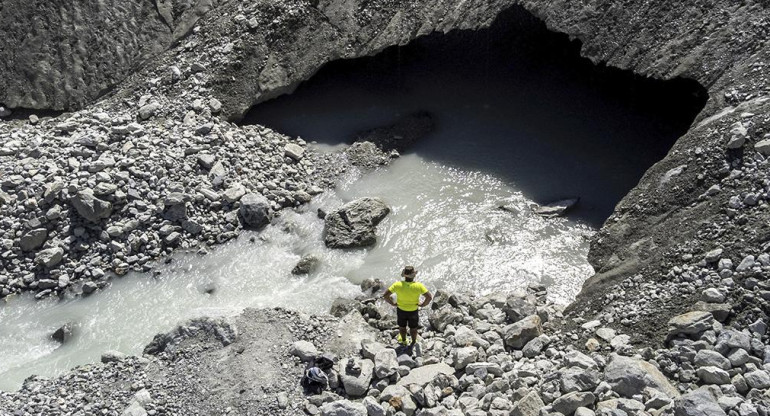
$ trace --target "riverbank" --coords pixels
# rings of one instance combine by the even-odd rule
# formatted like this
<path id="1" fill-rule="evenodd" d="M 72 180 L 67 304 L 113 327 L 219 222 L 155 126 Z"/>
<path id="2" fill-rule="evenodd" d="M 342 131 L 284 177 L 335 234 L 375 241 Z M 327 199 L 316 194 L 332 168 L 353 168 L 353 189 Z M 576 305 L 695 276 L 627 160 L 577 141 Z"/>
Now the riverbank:
<path id="1" fill-rule="evenodd" d="M 30 378 L 18 393 L 0 393 L 0 410 L 30 414 L 191 415 L 195 414 L 376 415 L 396 414 L 415 415 L 643 415 L 766 415 L 770 410 L 765 392 L 770 385 L 765 342 L 766 323 L 760 319 L 743 331 L 724 326 L 717 312 L 691 312 L 670 320 L 667 347 L 656 350 L 631 346 L 629 335 L 606 326 L 601 320 L 583 322 L 578 329 L 566 330 L 561 326 L 561 307 L 548 303 L 545 288 L 537 286 L 510 295 L 469 296 L 438 291 L 430 308 L 423 310 L 421 339 L 411 355 L 397 353 L 394 309 L 378 299 L 381 287 L 367 280 L 358 299 L 335 302 L 331 315 L 307 315 L 280 309 L 248 310 L 233 319 L 195 319 L 166 334 L 158 334 L 141 357 L 127 357 L 115 352 L 105 352 L 101 364 L 84 366 L 53 380 Z M 307 393 L 299 384 L 307 361 L 324 352 L 336 356 L 336 365 L 328 371 L 329 384 L 320 394 Z M 704 298 L 717 296 L 718 290 L 703 291 Z M 580 339 L 589 339 L 582 345 L 575 342 Z"/>

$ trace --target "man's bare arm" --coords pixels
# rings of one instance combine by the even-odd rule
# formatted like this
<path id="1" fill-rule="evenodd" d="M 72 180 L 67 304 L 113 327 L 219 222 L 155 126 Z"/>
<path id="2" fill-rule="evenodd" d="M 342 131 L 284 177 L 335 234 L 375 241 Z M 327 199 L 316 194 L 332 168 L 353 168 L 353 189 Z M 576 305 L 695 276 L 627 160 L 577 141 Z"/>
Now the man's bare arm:
<path id="1" fill-rule="evenodd" d="M 383 296 L 383 299 L 388 303 L 393 306 L 395 306 L 397 305 L 395 301 L 393 301 L 392 297 L 393 293 L 389 290 L 386 290 L 386 291 Z"/>
<path id="2" fill-rule="evenodd" d="M 424 298 L 423 302 L 418 306 L 423 307 L 424 307 L 428 305 L 432 300 L 432 296 L 430 292 L 426 292 L 423 296 L 424 296 Z"/>

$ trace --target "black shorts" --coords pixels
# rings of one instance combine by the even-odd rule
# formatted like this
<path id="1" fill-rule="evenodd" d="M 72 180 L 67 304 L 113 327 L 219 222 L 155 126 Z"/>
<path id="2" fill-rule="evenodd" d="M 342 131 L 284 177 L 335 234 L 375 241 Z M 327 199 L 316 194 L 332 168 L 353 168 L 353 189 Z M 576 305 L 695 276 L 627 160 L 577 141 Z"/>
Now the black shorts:
<path id="1" fill-rule="evenodd" d="M 404 311 L 397 307 L 397 325 L 400 327 L 404 327 L 408 326 L 410 328 L 415 329 L 419 328 L 419 310 L 411 311 Z"/>

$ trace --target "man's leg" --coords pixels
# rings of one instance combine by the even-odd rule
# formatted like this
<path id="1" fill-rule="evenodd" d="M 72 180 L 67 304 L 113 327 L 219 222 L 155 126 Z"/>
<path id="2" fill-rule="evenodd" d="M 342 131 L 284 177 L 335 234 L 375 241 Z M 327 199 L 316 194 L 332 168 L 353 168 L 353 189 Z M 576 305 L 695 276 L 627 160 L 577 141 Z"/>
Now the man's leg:
<path id="1" fill-rule="evenodd" d="M 419 311 L 414 311 L 411 315 L 409 320 L 410 334 L 412 339 L 411 341 L 411 345 L 414 345 L 416 342 L 418 334 L 419 320 Z"/>
<path id="2" fill-rule="evenodd" d="M 406 327 L 408 323 L 408 317 L 406 313 L 399 308 L 397 308 L 397 324 L 399 328 L 400 338 L 400 343 L 406 346 L 406 333 L 407 335 Z"/>

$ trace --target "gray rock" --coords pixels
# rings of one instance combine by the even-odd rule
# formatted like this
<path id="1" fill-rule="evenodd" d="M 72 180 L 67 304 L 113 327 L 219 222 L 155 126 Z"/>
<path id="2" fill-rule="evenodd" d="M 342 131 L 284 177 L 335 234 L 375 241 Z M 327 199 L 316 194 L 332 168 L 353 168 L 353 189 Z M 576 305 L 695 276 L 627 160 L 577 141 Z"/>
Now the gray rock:
<path id="1" fill-rule="evenodd" d="M 536 315 L 537 311 L 535 298 L 530 296 L 525 297 L 514 294 L 506 298 L 505 304 L 503 307 L 503 311 L 505 312 L 508 319 L 511 323 L 517 322 L 529 316 Z"/>
<path id="2" fill-rule="evenodd" d="M 731 126 L 730 135 L 728 142 L 726 146 L 729 149 L 738 149 L 742 147 L 745 143 L 748 133 L 746 127 L 740 121 L 735 123 Z"/>
<path id="3" fill-rule="evenodd" d="M 118 351 L 112 350 L 103 352 L 100 359 L 102 363 L 118 362 L 126 358 L 126 355 Z"/>
<path id="4" fill-rule="evenodd" d="M 260 229 L 271 222 L 270 204 L 266 197 L 262 196 L 261 194 L 247 193 L 240 200 L 239 217 L 244 228 L 253 229 Z"/>
<path id="5" fill-rule="evenodd" d="M 453 356 L 454 368 L 458 370 L 463 370 L 467 365 L 476 361 L 478 356 L 478 348 L 471 346 L 470 347 L 458 348 L 453 349 Z"/>
<path id="6" fill-rule="evenodd" d="M 222 109 L 222 104 L 217 98 L 213 98 L 209 100 L 209 107 L 212 113 L 214 114 L 218 114 Z"/>
<path id="7" fill-rule="evenodd" d="M 720 259 L 723 252 L 723 248 L 716 248 L 706 253 L 704 258 L 707 263 L 712 263 L 716 262 Z"/>
<path id="8" fill-rule="evenodd" d="M 377 225 L 390 211 L 383 201 L 377 198 L 363 198 L 347 203 L 337 210 L 327 214 L 325 218 L 325 244 L 331 248 L 354 248 L 372 246 L 376 241 L 375 229 Z"/>
<path id="9" fill-rule="evenodd" d="M 284 150 L 284 154 L 289 157 L 297 161 L 301 160 L 304 154 L 304 148 L 298 145 L 293 143 L 285 144 Z"/>
<path id="10" fill-rule="evenodd" d="M 748 385 L 752 388 L 761 389 L 765 389 L 770 388 L 770 376 L 767 371 L 763 370 L 756 370 L 743 375 Z"/>
<path id="11" fill-rule="evenodd" d="M 565 370 L 560 373 L 560 381 L 561 391 L 566 394 L 566 393 L 592 390 L 599 384 L 600 378 L 600 372 L 593 370 L 588 370 L 577 367 L 573 367 Z"/>
<path id="12" fill-rule="evenodd" d="M 240 200 L 246 193 L 246 188 L 242 184 L 238 183 L 234 183 L 223 192 L 223 197 L 227 202 L 231 204 Z"/>
<path id="13" fill-rule="evenodd" d="M 570 367 L 577 367 L 586 369 L 597 368 L 596 361 L 590 357 L 576 350 L 571 350 L 566 353 L 564 359 L 565 366 Z"/>
<path id="14" fill-rule="evenodd" d="M 35 257 L 35 263 L 44 267 L 48 269 L 52 268 L 58 265 L 63 260 L 64 250 L 58 246 L 53 248 L 46 249 L 38 252 Z"/>
<path id="15" fill-rule="evenodd" d="M 643 393 L 645 387 L 649 387 L 660 391 L 671 397 L 677 397 L 680 393 L 657 368 L 645 361 L 638 359 L 620 356 L 616 354 L 612 354 L 609 362 L 605 368 L 604 373 L 605 379 L 609 384 L 613 390 L 622 396 L 630 398 Z"/>
<path id="16" fill-rule="evenodd" d="M 369 340 L 363 340 L 361 343 L 361 355 L 365 358 L 373 360 L 376 354 L 377 353 L 386 349 L 384 345 L 378 342 Z"/>
<path id="17" fill-rule="evenodd" d="M 525 396 L 515 403 L 511 411 L 510 416 L 538 416 L 540 409 L 544 407 L 545 405 L 539 395 L 535 390 L 530 390 Z"/>
<path id="18" fill-rule="evenodd" d="M 84 189 L 71 197 L 70 202 L 81 217 L 91 222 L 96 223 L 103 219 L 109 218 L 112 213 L 112 204 L 95 197 L 92 189 Z"/>
<path id="19" fill-rule="evenodd" d="M 724 370 L 728 370 L 732 367 L 730 361 L 721 354 L 717 352 L 712 350 L 708 350 L 704 349 L 697 352 L 695 359 L 695 365 L 698 367 L 703 367 L 712 366 L 717 367 Z"/>
<path id="20" fill-rule="evenodd" d="M 374 367 L 374 363 L 368 359 L 358 360 L 354 362 L 350 359 L 344 359 L 340 361 L 339 370 L 340 378 L 347 395 L 351 397 L 361 397 L 365 395 L 368 389 L 373 376 Z M 353 365 L 348 364 L 353 363 Z"/>
<path id="21" fill-rule="evenodd" d="M 399 366 L 395 350 L 390 349 L 386 349 L 376 353 L 374 358 L 375 374 L 377 378 L 386 378 L 397 372 Z"/>
<path id="22" fill-rule="evenodd" d="M 148 390 L 144 388 L 142 388 L 142 389 L 136 392 L 133 397 L 133 400 L 140 404 L 142 406 L 146 406 L 151 403 L 153 402 L 152 398 Z"/>
<path id="23" fill-rule="evenodd" d="M 729 348 L 738 348 L 743 349 L 747 351 L 751 349 L 751 336 L 747 333 L 730 329 L 724 329 L 719 335 L 717 339 L 717 346 L 723 345 Z"/>
<path id="24" fill-rule="evenodd" d="M 385 416 L 386 414 L 384 407 L 379 404 L 376 399 L 369 396 L 363 399 L 362 403 L 366 408 L 368 416 Z"/>
<path id="25" fill-rule="evenodd" d="M 310 361 L 320 354 L 313 343 L 305 340 L 300 340 L 293 343 L 289 353 L 298 357 L 304 362 Z"/>
<path id="26" fill-rule="evenodd" d="M 477 333 L 471 329 L 466 326 L 461 326 L 456 329 L 454 337 L 454 341 L 456 346 L 460 347 L 473 346 L 477 347 L 481 347 L 485 349 L 489 347 L 489 342 L 485 340 Z"/>
<path id="27" fill-rule="evenodd" d="M 28 231 L 20 237 L 19 245 L 23 251 L 31 251 L 41 247 L 45 242 L 48 236 L 48 231 L 44 228 L 37 228 L 32 230 Z"/>
<path id="28" fill-rule="evenodd" d="M 402 386 L 406 386 L 415 384 L 421 386 L 421 387 L 426 385 L 432 381 L 440 374 L 449 375 L 453 375 L 455 371 L 452 367 L 444 363 L 426 365 L 412 369 L 409 374 L 399 380 L 397 385 Z"/>
<path id="29" fill-rule="evenodd" d="M 574 416 L 595 416 L 595 412 L 594 411 L 584 407 L 581 407 L 577 408 L 574 414 Z"/>
<path id="30" fill-rule="evenodd" d="M 673 336 L 681 334 L 690 335 L 698 334 L 704 331 L 712 328 L 714 321 L 712 314 L 708 312 L 698 311 L 693 311 L 671 318 L 668 323 L 669 327 L 669 335 Z"/>
<path id="31" fill-rule="evenodd" d="M 345 298 L 336 298 L 333 302 L 330 308 L 330 314 L 336 317 L 342 317 L 348 314 L 352 311 L 358 311 L 362 304 L 353 299 Z"/>
<path id="32" fill-rule="evenodd" d="M 711 303 L 720 303 L 725 300 L 725 296 L 722 292 L 715 288 L 710 288 L 703 291 L 701 298 L 704 302 Z"/>
<path id="33" fill-rule="evenodd" d="M 697 369 L 696 373 L 701 380 L 705 384 L 710 384 L 721 385 L 730 383 L 730 375 L 724 370 L 720 368 L 712 366 L 708 366 L 706 367 L 702 367 Z"/>
<path id="34" fill-rule="evenodd" d="M 73 334 L 74 325 L 71 323 L 66 323 L 55 331 L 51 336 L 52 339 L 62 344 L 68 342 L 72 338 Z"/>
<path id="35" fill-rule="evenodd" d="M 97 284 L 93 282 L 84 282 L 82 288 L 82 290 L 83 294 L 87 295 L 92 293 L 96 291 L 98 288 Z"/>
<path id="36" fill-rule="evenodd" d="M 595 400 L 594 394 L 590 392 L 573 392 L 557 398 L 551 405 L 554 410 L 564 415 L 572 415 L 577 408 L 590 406 Z"/>
<path id="37" fill-rule="evenodd" d="M 506 327 L 504 331 L 504 340 L 506 345 L 517 350 L 523 348 L 528 342 L 542 334 L 541 319 L 536 315 L 532 315 L 521 320 Z"/>
<path id="38" fill-rule="evenodd" d="M 141 120 L 144 120 L 148 119 L 157 113 L 157 112 L 161 107 L 160 103 L 154 102 L 145 105 L 140 108 L 138 113 Z"/>
<path id="39" fill-rule="evenodd" d="M 706 388 L 700 388 L 684 395 L 674 401 L 674 415 L 677 416 L 727 416 L 713 396 Z"/>
<path id="40" fill-rule="evenodd" d="M 121 416 L 147 416 L 148 414 L 146 410 L 136 401 L 132 401 L 129 405 L 121 414 Z"/>
<path id="41" fill-rule="evenodd" d="M 203 169 L 207 170 L 211 170 L 214 165 L 216 161 L 216 156 L 209 154 L 205 153 L 197 154 L 197 162 Z"/>
<path id="42" fill-rule="evenodd" d="M 754 148 L 756 151 L 766 156 L 770 156 L 770 139 L 765 139 L 755 143 Z"/>
<path id="43" fill-rule="evenodd" d="M 525 357 L 531 358 L 536 356 L 540 354 L 548 343 L 549 339 L 546 335 L 542 335 L 535 338 L 530 341 L 523 347 L 522 352 Z"/>
<path id="44" fill-rule="evenodd" d="M 187 219 L 188 216 L 186 203 L 184 194 L 177 192 L 172 192 L 164 197 L 164 209 L 163 216 L 170 221 L 175 222 L 181 221 Z"/>
<path id="45" fill-rule="evenodd" d="M 564 215 L 573 208 L 579 203 L 580 199 L 579 196 L 574 198 L 569 198 L 552 202 L 545 205 L 539 206 L 534 209 L 534 212 L 539 215 L 543 216 L 547 218 L 555 217 Z"/>
<path id="46" fill-rule="evenodd" d="M 367 416 L 367 409 L 363 404 L 346 400 L 340 400 L 324 404 L 320 408 L 321 416 Z"/>
<path id="47" fill-rule="evenodd" d="M 299 275 L 308 274 L 313 272 L 317 269 L 320 264 L 320 259 L 313 255 L 304 255 L 300 260 L 295 266 L 292 270 L 291 273 L 295 275 Z"/>
<path id="48" fill-rule="evenodd" d="M 430 315 L 429 320 L 432 327 L 438 331 L 444 331 L 449 324 L 457 324 L 463 321 L 464 316 L 463 313 L 459 311 L 451 305 L 444 305 L 432 314 Z"/>

